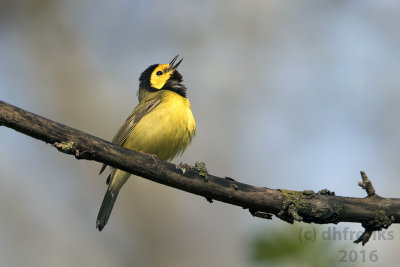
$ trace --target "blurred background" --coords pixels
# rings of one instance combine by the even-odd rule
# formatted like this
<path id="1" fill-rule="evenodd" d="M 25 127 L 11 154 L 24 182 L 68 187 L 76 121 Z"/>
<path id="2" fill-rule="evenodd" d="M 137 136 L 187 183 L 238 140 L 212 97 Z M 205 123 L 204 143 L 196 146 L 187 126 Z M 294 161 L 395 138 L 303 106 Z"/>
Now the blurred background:
<path id="1" fill-rule="evenodd" d="M 228 176 L 245 183 L 275 188 L 320 190 L 327 187 L 338 195 L 365 197 L 366 193 L 357 186 L 360 170 L 365 170 L 373 182 L 377 193 L 385 197 L 399 197 L 400 147 L 400 74 L 400 3 L 396 1 L 233 1 L 228 3 L 223 1 L 123 1 L 0 0 L 0 99 L 40 115 L 110 141 L 137 102 L 138 76 L 150 64 L 169 62 L 179 52 L 185 59 L 179 68 L 184 77 L 198 129 L 196 138 L 181 158 L 175 159 L 174 163 L 204 161 L 210 173 L 220 176 Z M 218 202 L 210 204 L 203 198 L 135 177 L 131 178 L 121 192 L 109 222 L 101 234 L 95 228 L 96 216 L 106 189 L 106 175 L 97 176 L 101 163 L 77 160 L 42 142 L 3 127 L 0 136 L 0 266 L 304 266 L 391 265 L 399 261 L 400 229 L 396 224 L 390 227 L 392 240 L 371 240 L 365 247 L 353 244 L 349 236 L 326 241 L 319 238 L 324 231 L 349 229 L 355 233 L 363 230 L 360 224 L 347 224 L 315 226 L 298 223 L 290 225 L 275 218 L 271 221 L 254 218 L 246 210 Z M 317 232 L 316 242 L 299 238 L 305 230 Z M 367 256 L 376 249 L 378 258 L 375 262 Z"/>

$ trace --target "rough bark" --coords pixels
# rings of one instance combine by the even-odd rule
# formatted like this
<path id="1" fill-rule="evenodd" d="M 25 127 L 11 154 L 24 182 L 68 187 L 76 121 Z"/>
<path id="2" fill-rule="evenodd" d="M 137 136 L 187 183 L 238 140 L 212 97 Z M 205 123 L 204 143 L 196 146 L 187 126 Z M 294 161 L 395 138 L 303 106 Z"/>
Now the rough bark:
<path id="1" fill-rule="evenodd" d="M 0 100 L 0 125 L 14 129 L 22 133 L 50 144 L 62 152 L 73 155 L 78 159 L 94 160 L 162 184 L 205 197 L 210 202 L 216 200 L 248 209 L 253 216 L 269 219 L 274 215 L 287 222 L 299 221 L 323 224 L 345 222 L 357 222 L 362 224 L 365 229 L 364 234 L 354 242 L 366 244 L 372 232 L 390 227 L 390 223 L 400 223 L 400 198 L 383 198 L 375 194 L 375 190 L 365 173 L 361 172 L 363 181 L 358 184 L 367 191 L 368 197 L 358 198 L 338 196 L 326 189 L 316 193 L 310 190 L 296 191 L 254 186 L 238 182 L 228 177 L 218 177 L 208 173 L 204 163 L 198 162 L 193 167 L 186 164 L 176 165 L 162 161 L 156 161 L 148 155 L 129 150 L 83 132 L 50 120 L 11 105 Z"/>

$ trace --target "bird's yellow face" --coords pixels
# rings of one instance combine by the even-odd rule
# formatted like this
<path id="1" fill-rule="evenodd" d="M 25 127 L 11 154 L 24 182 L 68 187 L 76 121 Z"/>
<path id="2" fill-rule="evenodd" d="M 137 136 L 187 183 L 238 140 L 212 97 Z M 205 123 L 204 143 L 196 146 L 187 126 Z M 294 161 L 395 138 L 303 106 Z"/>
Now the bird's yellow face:
<path id="1" fill-rule="evenodd" d="M 159 64 L 154 70 L 151 75 L 150 79 L 150 83 L 153 88 L 160 89 L 162 88 L 171 76 L 172 74 L 175 70 L 170 68 L 170 64 Z"/>
<path id="2" fill-rule="evenodd" d="M 153 88 L 159 89 L 163 88 L 166 83 L 170 78 L 182 61 L 184 59 L 182 59 L 175 64 L 176 61 L 179 56 L 178 54 L 177 56 L 173 58 L 169 64 L 158 64 L 151 74 L 150 79 L 150 83 Z"/>
<path id="3" fill-rule="evenodd" d="M 151 94 L 160 90 L 169 90 L 177 93 L 186 98 L 186 87 L 182 83 L 183 79 L 182 75 L 178 72 L 177 67 L 179 66 L 183 59 L 177 61 L 178 55 L 168 64 L 155 64 L 148 67 L 141 75 L 139 79 L 140 82 L 139 87 L 138 96 L 139 102 L 149 94 Z"/>

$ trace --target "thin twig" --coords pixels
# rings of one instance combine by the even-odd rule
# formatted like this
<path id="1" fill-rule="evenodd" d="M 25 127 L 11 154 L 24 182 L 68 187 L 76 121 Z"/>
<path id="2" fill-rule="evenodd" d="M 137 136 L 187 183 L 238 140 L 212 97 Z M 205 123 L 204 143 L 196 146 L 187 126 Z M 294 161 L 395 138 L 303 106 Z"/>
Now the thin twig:
<path id="1" fill-rule="evenodd" d="M 373 186 L 371 181 L 369 179 L 364 171 L 360 171 L 361 176 L 363 181 L 358 183 L 359 186 L 363 188 L 367 193 L 369 198 L 370 197 L 376 195 L 375 192 L 375 190 Z"/>

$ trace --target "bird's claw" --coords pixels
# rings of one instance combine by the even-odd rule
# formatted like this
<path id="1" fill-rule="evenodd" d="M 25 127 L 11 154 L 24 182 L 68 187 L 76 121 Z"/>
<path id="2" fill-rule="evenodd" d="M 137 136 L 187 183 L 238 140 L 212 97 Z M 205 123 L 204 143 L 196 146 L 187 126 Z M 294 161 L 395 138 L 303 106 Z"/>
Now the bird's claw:
<path id="1" fill-rule="evenodd" d="M 190 169 L 190 166 L 188 164 L 184 163 L 181 162 L 176 168 L 182 171 L 182 174 L 186 174 L 184 173 Z"/>
<path id="2" fill-rule="evenodd" d="M 158 161 L 157 157 L 156 155 L 144 152 L 140 152 L 145 155 L 151 159 L 152 159 L 155 165 L 157 165 Z"/>

